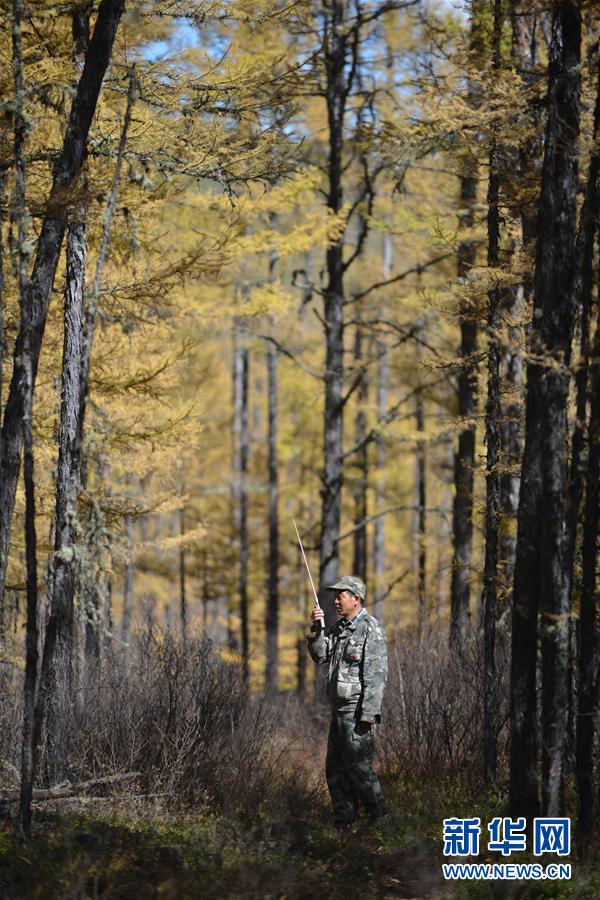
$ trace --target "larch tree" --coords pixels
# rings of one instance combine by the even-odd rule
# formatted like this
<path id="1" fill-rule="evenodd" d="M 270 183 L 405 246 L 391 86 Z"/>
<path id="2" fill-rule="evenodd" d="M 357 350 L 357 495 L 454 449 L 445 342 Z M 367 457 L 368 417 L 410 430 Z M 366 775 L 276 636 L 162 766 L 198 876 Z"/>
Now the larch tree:
<path id="1" fill-rule="evenodd" d="M 388 14 L 411 7 L 412 3 L 379 3 L 370 8 L 344 0 L 328 0 L 312 15 L 294 22 L 295 31 L 306 41 L 316 41 L 319 45 L 311 92 L 324 103 L 327 123 L 327 137 L 324 191 L 328 210 L 332 216 L 346 215 L 346 224 L 338 238 L 327 247 L 325 258 L 326 281 L 320 292 L 323 299 L 322 322 L 325 340 L 324 379 L 322 500 L 319 545 L 319 597 L 329 625 L 334 619 L 332 596 L 325 589 L 338 578 L 340 553 L 339 547 L 344 473 L 344 411 L 350 398 L 363 382 L 363 363 L 357 368 L 350 379 L 344 357 L 346 305 L 351 302 L 358 308 L 360 296 L 348 297 L 346 281 L 354 264 L 359 260 L 369 233 L 369 214 L 376 190 L 376 177 L 383 169 L 381 163 L 364 156 L 365 166 L 357 185 L 352 185 L 347 171 L 354 157 L 348 138 L 354 122 L 360 131 L 360 104 L 374 102 L 369 90 L 360 92 L 363 45 L 373 40 L 378 23 Z"/>
<path id="2" fill-rule="evenodd" d="M 462 363 L 458 376 L 458 412 L 462 423 L 454 463 L 455 492 L 453 510 L 453 560 L 452 564 L 450 640 L 452 647 L 460 647 L 466 639 L 469 624 L 473 521 L 473 499 L 476 431 L 473 420 L 477 406 L 477 372 L 475 355 L 477 350 L 477 318 L 469 297 L 461 299 L 459 313 L 461 338 L 460 351 Z M 472 235 L 475 205 L 477 201 L 477 158 L 473 148 L 467 147 L 464 152 L 460 179 L 459 224 L 462 234 L 457 250 L 457 277 L 464 281 L 475 264 L 476 245 Z M 479 3 L 474 1 L 471 5 L 470 50 L 473 55 L 481 54 L 483 47 L 483 23 L 479 20 L 482 13 Z M 476 86 L 471 78 L 468 87 L 468 103 L 474 107 L 476 101 Z"/>
<path id="3" fill-rule="evenodd" d="M 279 355 L 276 346 L 269 340 L 267 350 L 267 359 L 268 479 L 268 512 L 269 548 L 267 574 L 267 600 L 265 625 L 266 635 L 265 658 L 265 684 L 266 690 L 276 691 L 278 687 L 278 646 L 280 613 L 279 606 L 279 562 L 280 558 L 279 543 L 280 524 L 279 519 L 279 463 L 278 440 L 279 427 L 278 372 Z M 268 281 L 272 284 L 276 273 L 277 257 L 272 251 L 268 259 Z M 276 226 L 276 216 L 270 216 L 270 227 Z"/>
<path id="4" fill-rule="evenodd" d="M 42 227 L 36 243 L 30 289 L 32 297 L 32 344 L 31 348 L 32 376 L 35 381 L 51 293 L 66 226 L 62 210 L 65 199 L 78 178 L 84 158 L 89 131 L 105 74 L 109 64 L 116 32 L 124 7 L 124 0 L 102 0 L 97 16 L 81 76 L 78 83 L 58 162 L 55 169 Z M 22 404 L 20 388 L 23 335 L 18 335 L 15 346 L 14 367 L 2 423 L 0 507 L 0 603 L 3 597 L 16 490 L 22 447 L 21 434 Z"/>
<path id="5" fill-rule="evenodd" d="M 500 478 L 499 474 L 501 402 L 500 393 L 500 361 L 499 332 L 501 317 L 501 290 L 497 284 L 489 291 L 487 313 L 488 365 L 486 416 L 486 502 L 485 551 L 482 601 L 484 636 L 484 769 L 487 781 L 495 784 L 497 763 L 496 680 L 496 625 L 498 601 L 498 568 L 500 501 Z M 500 250 L 500 185 L 499 138 L 494 134 L 491 144 L 489 162 L 487 231 L 488 230 L 488 267 L 498 267 Z M 493 70 L 497 77 L 501 69 L 501 46 L 503 15 L 500 0 L 494 0 Z"/>
<path id="6" fill-rule="evenodd" d="M 598 73 L 591 154 L 584 201 L 581 209 L 576 257 L 578 266 L 575 294 L 580 306 L 581 323 L 580 360 L 575 374 L 576 394 L 575 424 L 571 445 L 571 487 L 567 539 L 569 546 L 568 555 L 574 563 L 574 548 L 577 538 L 577 522 L 581 508 L 581 494 L 585 495 L 581 528 L 581 579 L 579 609 L 578 691 L 577 697 L 576 756 L 575 764 L 579 798 L 579 830 L 583 846 L 587 851 L 596 816 L 597 802 L 594 786 L 594 748 L 596 739 L 599 691 L 598 672 L 599 635 L 597 613 L 598 600 L 597 585 L 598 535 L 600 500 L 600 385 L 598 363 L 600 351 L 600 328 L 592 320 L 594 274 L 594 243 L 597 238 L 600 197 L 600 157 L 597 145 L 600 127 L 600 61 L 597 54 L 594 63 Z M 587 414 L 587 465 L 583 473 L 582 446 Z M 573 564 L 571 596 L 575 597 L 576 570 Z M 590 334 L 595 324 L 593 340 Z"/>
<path id="7" fill-rule="evenodd" d="M 521 480 L 512 626 L 510 814 L 533 817 L 539 810 L 537 770 L 536 685 L 538 618 L 539 612 L 542 655 L 542 786 L 544 815 L 561 815 L 563 798 L 569 656 L 568 651 L 570 575 L 565 565 L 565 526 L 567 479 L 567 407 L 570 379 L 568 367 L 575 316 L 571 290 L 575 248 L 580 90 L 581 11 L 577 2 L 558 0 L 554 3 L 548 77 L 548 108 L 538 220 L 530 356 L 527 367 L 526 430 Z"/>
<path id="8" fill-rule="evenodd" d="M 135 89 L 135 80 L 130 76 L 128 97 L 109 199 L 103 220 L 102 237 L 94 274 L 87 292 L 85 282 L 87 250 L 87 185 L 82 181 L 80 198 L 74 205 L 72 216 L 67 229 L 66 266 L 64 303 L 64 329 L 55 513 L 55 543 L 51 566 L 50 611 L 43 654 L 36 717 L 36 735 L 38 743 L 43 739 L 51 758 L 47 760 L 48 768 L 60 772 L 68 751 L 67 740 L 60 737 L 61 724 L 67 721 L 71 695 L 75 654 L 76 626 L 74 611 L 81 562 L 79 545 L 81 526 L 77 521 L 81 490 L 87 487 L 88 467 L 82 448 L 85 430 L 85 416 L 89 393 L 90 368 L 99 294 L 108 248 Z M 85 54 L 87 22 L 75 19 L 76 51 L 80 57 Z M 85 649 L 99 652 L 100 640 L 90 639 L 90 630 L 98 630 L 98 623 L 88 614 L 84 627 L 86 632 Z M 43 737 L 44 719 L 47 732 Z"/>
<path id="9" fill-rule="evenodd" d="M 20 799 L 20 822 L 24 836 L 29 838 L 31 829 L 31 803 L 35 770 L 34 743 L 34 711 L 38 653 L 37 543 L 35 520 L 35 497 L 33 439 L 33 317 L 31 288 L 28 271 L 30 250 L 27 239 L 27 217 L 25 144 L 27 129 L 25 103 L 22 30 L 25 14 L 24 4 L 19 0 L 14 0 L 12 7 L 12 64 L 15 94 L 14 131 L 14 155 L 15 183 L 13 215 L 17 226 L 17 262 L 20 315 L 20 331 L 22 342 L 18 389 L 22 412 L 21 432 L 24 451 L 24 475 L 26 500 L 25 525 L 27 612 L 26 627 L 26 658 L 24 688 Z"/>

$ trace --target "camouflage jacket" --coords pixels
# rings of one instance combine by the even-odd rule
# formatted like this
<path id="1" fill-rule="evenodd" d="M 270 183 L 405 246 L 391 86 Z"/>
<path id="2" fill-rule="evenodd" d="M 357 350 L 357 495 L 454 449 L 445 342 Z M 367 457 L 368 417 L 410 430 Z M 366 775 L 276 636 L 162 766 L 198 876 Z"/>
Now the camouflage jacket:
<path id="1" fill-rule="evenodd" d="M 315 662 L 327 666 L 327 692 L 333 707 L 341 712 L 350 712 L 358 709 L 360 720 L 374 722 L 379 720 L 384 689 L 387 681 L 387 648 L 385 631 L 378 621 L 363 608 L 350 623 L 341 620 L 328 632 L 310 632 L 307 636 L 309 653 Z"/>

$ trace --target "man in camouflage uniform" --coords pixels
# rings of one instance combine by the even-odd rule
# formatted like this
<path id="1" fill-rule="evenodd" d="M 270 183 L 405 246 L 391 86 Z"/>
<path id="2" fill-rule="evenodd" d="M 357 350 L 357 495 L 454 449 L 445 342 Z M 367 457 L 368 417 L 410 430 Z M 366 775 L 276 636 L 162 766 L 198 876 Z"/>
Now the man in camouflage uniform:
<path id="1" fill-rule="evenodd" d="M 312 630 L 307 637 L 310 655 L 316 663 L 327 666 L 327 691 L 332 710 L 326 761 L 326 776 L 334 814 L 334 824 L 341 829 L 348 828 L 357 819 L 359 803 L 364 807 L 373 823 L 381 821 L 386 815 L 385 802 L 379 781 L 372 767 L 375 724 L 380 721 L 381 704 L 387 677 L 387 651 L 385 631 L 376 619 L 368 614 L 363 604 L 365 597 L 365 583 L 355 576 L 344 576 L 327 589 L 335 592 L 335 606 L 340 619 L 327 634 L 324 630 L 324 613 L 318 606 L 312 613 Z"/>

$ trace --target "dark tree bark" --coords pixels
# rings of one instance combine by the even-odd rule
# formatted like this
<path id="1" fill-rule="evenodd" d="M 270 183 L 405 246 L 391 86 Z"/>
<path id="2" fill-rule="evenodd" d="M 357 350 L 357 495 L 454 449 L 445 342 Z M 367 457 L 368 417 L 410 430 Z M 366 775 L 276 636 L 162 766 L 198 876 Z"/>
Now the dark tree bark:
<path id="1" fill-rule="evenodd" d="M 240 432 L 240 486 L 239 531 L 240 553 L 239 584 L 241 631 L 242 659 L 242 671 L 244 683 L 248 684 L 249 672 L 248 588 L 248 566 L 249 556 L 248 533 L 248 489 L 247 485 L 249 454 L 248 402 L 249 354 L 248 348 L 242 348 L 241 353 L 241 409 Z"/>
<path id="2" fill-rule="evenodd" d="M 588 427 L 588 452 L 582 537 L 581 591 L 579 625 L 579 680 L 576 737 L 576 770 L 579 798 L 579 832 L 586 850 L 593 830 L 596 814 L 596 800 L 594 786 L 594 752 L 600 673 L 598 669 L 598 599 L 596 580 L 600 492 L 600 317 L 597 317 L 594 341 L 590 360 L 589 335 L 589 320 L 592 303 L 594 244 L 600 204 L 600 155 L 597 142 L 600 129 L 600 64 L 597 60 L 599 75 L 594 120 L 594 138 L 586 194 L 581 215 L 579 239 L 581 262 L 580 291 L 581 315 L 581 348 L 582 362 L 576 373 L 576 420 L 572 442 L 571 491 L 571 506 L 568 527 L 569 553 L 573 561 L 582 486 L 581 482 L 583 430 L 587 401 L 588 380 L 591 381 L 591 403 Z"/>
<path id="3" fill-rule="evenodd" d="M 14 217 L 17 226 L 18 256 L 17 260 L 20 309 L 20 332 L 22 336 L 22 355 L 20 364 L 18 388 L 22 413 L 21 432 L 24 448 L 25 522 L 26 573 L 27 590 L 26 661 L 24 689 L 20 799 L 20 823 L 24 837 L 29 837 L 31 828 L 31 803 L 35 770 L 33 735 L 35 692 L 38 654 L 37 609 L 37 571 L 33 439 L 32 420 L 33 414 L 32 315 L 32 298 L 28 272 L 29 255 L 26 230 L 26 177 L 25 154 L 26 124 L 24 109 L 24 83 L 21 32 L 25 11 L 22 0 L 13 0 L 12 37 L 12 61 L 15 92 L 14 133 L 14 162 L 15 166 Z"/>
<path id="4" fill-rule="evenodd" d="M 296 693 L 300 701 L 303 701 L 306 695 L 306 680 L 307 664 L 306 641 L 304 636 L 299 636 L 296 643 L 296 655 L 297 663 L 296 668 L 297 672 L 296 689 Z"/>
<path id="5" fill-rule="evenodd" d="M 269 544 L 266 625 L 266 667 L 265 678 L 267 691 L 278 691 L 278 641 L 279 619 L 279 531 L 278 504 L 279 495 L 278 482 L 278 465 L 277 442 L 278 425 L 277 408 L 277 351 L 274 345 L 269 342 L 267 353 L 268 405 L 268 464 Z"/>
<path id="6" fill-rule="evenodd" d="M 600 674 L 598 662 L 599 640 L 598 615 L 599 606 L 596 576 L 598 553 L 598 539 L 600 500 L 600 320 L 597 320 L 591 367 L 591 406 L 588 430 L 588 457 L 586 477 L 586 493 L 583 524 L 582 575 L 580 610 L 579 680 L 576 741 L 576 771 L 579 799 L 579 813 L 578 826 L 584 847 L 587 848 L 595 824 L 597 800 L 595 796 L 594 762 Z"/>
<path id="7" fill-rule="evenodd" d="M 90 288 L 86 292 L 82 350 L 80 358 L 79 407 L 77 412 L 78 446 L 82 447 L 89 396 L 89 380 L 98 302 L 110 243 L 112 224 L 115 212 L 122 168 L 137 86 L 135 66 L 130 71 L 126 106 L 110 193 L 103 220 L 102 237 L 94 274 Z M 110 605 L 111 582 L 108 577 L 104 583 L 104 590 L 98 583 L 88 588 L 82 605 L 87 616 L 85 624 L 85 645 L 87 658 L 99 661 L 102 645 L 101 629 L 106 610 Z M 79 448 L 80 465 L 79 478 L 82 488 L 87 487 L 88 461 Z M 108 485 L 108 465 L 105 458 L 97 460 L 101 483 Z"/>
<path id="8" fill-rule="evenodd" d="M 88 400 L 91 359 L 99 296 L 110 243 L 112 224 L 115 212 L 121 174 L 133 108 L 135 102 L 137 85 L 135 67 L 131 67 L 129 74 L 127 101 L 109 198 L 103 220 L 102 238 L 93 280 L 86 299 L 83 352 L 81 357 L 79 428 L 79 438 L 80 444 L 83 437 Z M 85 466 L 82 472 L 82 482 L 86 483 Z"/>
<path id="9" fill-rule="evenodd" d="M 50 615 L 46 630 L 37 704 L 36 747 L 42 738 L 43 718 L 46 717 L 46 741 L 48 752 L 48 767 L 53 774 L 61 773 L 61 765 L 67 754 L 66 735 L 62 734 L 65 715 L 71 704 L 74 627 L 74 601 L 77 572 L 76 554 L 77 536 L 77 501 L 79 481 L 80 449 L 78 423 L 84 312 L 83 297 L 87 243 L 86 209 L 80 205 L 78 218 L 68 226 L 64 312 L 64 331 L 58 465 L 56 487 L 55 524 L 55 541 L 50 588 Z"/>
<path id="10" fill-rule="evenodd" d="M 235 540 L 239 547 L 238 576 L 237 580 L 241 628 L 241 646 L 243 679 L 247 684 L 249 672 L 248 593 L 248 495 L 247 484 L 249 449 L 248 406 L 248 386 L 249 352 L 240 340 L 238 323 L 234 339 L 233 372 L 233 489 L 232 496 L 234 507 L 233 513 Z M 233 637 L 233 629 L 230 627 L 230 648 Z"/>
<path id="11" fill-rule="evenodd" d="M 121 626 L 121 639 L 125 645 L 128 645 L 131 637 L 131 629 L 133 606 L 133 590 L 134 568 L 132 557 L 133 533 L 133 518 L 130 514 L 125 516 L 125 535 L 127 558 L 124 574 L 123 583 L 123 610 Z"/>
<path id="12" fill-rule="evenodd" d="M 500 423 L 501 413 L 500 390 L 500 349 L 498 339 L 501 316 L 501 290 L 497 287 L 489 291 L 487 317 L 488 347 L 488 374 L 486 416 L 486 495 L 485 550 L 482 603 L 484 634 L 484 772 L 487 783 L 495 783 L 497 761 L 496 682 L 495 644 L 496 640 L 498 550 L 500 503 L 500 480 L 498 470 L 500 455 Z M 495 269 L 499 264 L 500 224 L 500 187 L 499 150 L 496 137 L 493 137 L 490 153 L 487 226 L 488 238 L 488 266 Z M 500 0 L 494 1 L 493 55 L 494 69 L 498 72 L 501 66 L 502 9 Z"/>
<path id="13" fill-rule="evenodd" d="M 296 554 L 296 567 L 299 603 L 301 611 L 301 621 L 298 631 L 297 644 L 297 673 L 296 692 L 300 700 L 304 700 L 306 695 L 307 677 L 307 658 L 305 634 L 307 628 L 306 624 L 309 619 L 309 590 L 306 569 L 300 546 L 298 544 Z M 299 518 L 302 519 L 304 512 L 302 502 L 299 511 Z"/>
<path id="14" fill-rule="evenodd" d="M 567 532 L 568 560 L 571 570 L 574 562 L 580 509 L 583 492 L 583 481 L 585 473 L 584 446 L 585 425 L 587 416 L 588 378 L 591 351 L 590 342 L 590 320 L 592 309 L 594 273 L 594 243 L 597 231 L 597 220 L 600 204 L 599 178 L 600 174 L 600 155 L 596 148 L 600 130 L 600 80 L 594 115 L 593 149 L 591 155 L 584 202 L 582 206 L 576 248 L 575 278 L 573 288 L 574 302 L 580 313 L 580 360 L 575 375 L 576 410 L 571 443 L 572 448 L 570 474 L 570 498 Z"/>
<path id="15" fill-rule="evenodd" d="M 201 604 L 201 624 L 203 635 L 208 635 L 208 607 L 210 596 L 208 578 L 207 551 L 205 546 L 201 552 L 202 566 L 202 581 Z"/>
<path id="16" fill-rule="evenodd" d="M 81 580 L 81 604 L 83 609 L 85 638 L 83 663 L 80 669 L 81 676 L 86 668 L 99 675 L 104 644 L 104 636 L 109 627 L 108 623 L 111 616 L 112 586 L 110 575 L 103 571 L 102 560 L 102 548 L 98 541 L 97 536 L 100 529 L 104 528 L 105 520 L 102 503 L 95 500 L 89 505 L 90 524 L 86 528 L 87 556 L 95 563 L 96 571 L 95 578 L 86 578 Z M 99 490 L 106 501 L 110 503 L 110 468 L 107 453 L 100 453 L 96 458 L 96 474 Z M 86 485 L 82 475 L 82 485 Z"/>
<path id="17" fill-rule="evenodd" d="M 426 445 L 424 439 L 417 440 L 415 464 L 415 504 L 416 508 L 413 518 L 413 546 L 414 566 L 417 576 L 417 610 L 419 637 L 421 641 L 424 637 L 427 624 L 426 579 L 427 558 L 426 551 Z M 423 433 L 425 429 L 425 415 L 423 393 L 420 387 L 415 391 L 415 425 L 418 433 Z M 417 361 L 420 357 L 421 342 L 423 335 L 423 329 L 419 321 L 415 333 Z"/>
<path id="18" fill-rule="evenodd" d="M 469 623 L 470 573 L 472 554 L 472 530 L 475 436 L 475 425 L 467 421 L 475 415 L 477 400 L 477 376 L 472 359 L 477 349 L 477 324 L 469 305 L 462 302 L 460 312 L 461 347 L 460 354 L 465 361 L 458 378 L 458 402 L 460 419 L 466 423 L 460 432 L 454 464 L 455 494 L 453 508 L 453 554 L 451 585 L 451 614 L 450 637 L 452 646 L 460 646 L 466 638 Z M 476 198 L 476 181 L 474 164 L 469 160 L 468 167 L 470 174 L 461 177 L 461 207 L 467 211 L 460 216 L 462 229 L 473 227 L 473 209 Z M 471 241 L 465 240 L 460 243 L 457 261 L 458 277 L 463 279 L 475 262 L 475 244 Z"/>
<path id="19" fill-rule="evenodd" d="M 566 564 L 571 576 L 571 607 L 582 588 L 576 554 L 586 473 L 585 444 L 585 425 L 587 414 L 590 358 L 592 354 L 590 333 L 593 298 L 594 268 L 594 245 L 600 208 L 600 156 L 597 149 L 600 132 L 600 80 L 599 76 L 594 114 L 593 141 L 585 195 L 581 211 L 575 254 L 575 274 L 573 286 L 573 301 L 579 316 L 579 359 L 575 371 L 575 414 L 571 439 L 570 489 L 566 531 Z M 572 676 L 569 680 L 568 723 L 569 749 L 579 740 L 576 736 L 574 691 L 576 682 L 575 665 L 570 665 Z M 576 655 L 577 634 L 581 625 L 581 620 L 571 617 L 569 625 L 569 651 L 572 662 Z M 600 66 L 597 56 L 595 62 L 600 77 Z"/>
<path id="20" fill-rule="evenodd" d="M 51 192 L 37 245 L 31 281 L 32 313 L 32 340 L 31 347 L 32 379 L 35 380 L 49 303 L 66 224 L 65 208 L 83 162 L 87 139 L 103 79 L 109 64 L 116 30 L 124 8 L 124 0 L 102 0 L 83 70 L 75 95 L 61 153 L 54 174 Z M 0 606 L 3 602 L 8 552 L 22 444 L 21 425 L 23 414 L 22 396 L 20 390 L 24 334 L 20 331 L 17 337 L 14 356 L 14 368 L 2 425 L 2 439 L 0 449 Z"/>
<path id="21" fill-rule="evenodd" d="M 5 219 L 6 199 L 6 173 L 0 173 L 0 417 L 2 413 L 2 409 L 4 390 L 4 370 L 5 336 L 4 311 L 5 304 L 4 277 L 4 255 L 5 253 L 3 232 Z M 0 634 L 2 629 L 2 604 L 0 604 Z M 1 447 L 1 430 L 0 432 L 0 449 Z"/>
<path id="22" fill-rule="evenodd" d="M 324 295 L 325 338 L 326 342 L 324 428 L 324 462 L 321 493 L 322 499 L 319 574 L 319 601 L 325 612 L 327 626 L 332 625 L 336 618 L 331 595 L 325 588 L 337 580 L 339 572 L 339 538 L 343 473 L 343 449 L 344 321 L 344 264 L 343 257 L 344 241 L 343 235 L 326 250 L 327 284 Z M 347 99 L 351 86 L 345 73 L 347 45 L 345 0 L 332 0 L 323 14 L 326 20 L 323 51 L 326 76 L 326 97 L 329 149 L 327 172 L 329 182 L 327 204 L 332 213 L 338 214 L 343 204 L 343 165 L 344 123 Z"/>
<path id="23" fill-rule="evenodd" d="M 522 339 L 520 327 L 516 324 L 522 315 L 524 303 L 531 301 L 532 286 L 528 278 L 527 283 L 507 287 L 502 290 L 502 305 L 503 317 L 507 322 L 507 341 L 501 350 L 502 391 L 504 399 L 504 408 L 500 428 L 501 461 L 500 490 L 499 567 L 502 576 L 503 608 L 510 609 L 512 604 L 520 480 L 520 466 L 522 458 L 523 361 L 520 346 Z M 505 194 L 507 208 L 507 231 L 514 230 L 515 235 L 503 255 L 505 268 L 510 265 L 509 257 L 522 247 L 533 254 L 532 246 L 535 239 L 535 223 L 537 187 L 539 182 L 542 154 L 539 140 L 536 136 L 512 153 L 503 146 L 500 170 L 500 192 Z M 536 30 L 536 16 L 527 0 L 511 0 L 509 7 L 511 34 L 511 60 L 521 75 L 524 87 L 529 87 L 534 76 L 537 63 Z M 536 122 L 539 117 L 538 109 L 531 104 L 528 111 L 528 116 Z M 519 201 L 510 207 L 510 198 L 516 195 Z M 531 182 L 528 186 L 524 184 L 525 179 Z"/>
<path id="24" fill-rule="evenodd" d="M 187 641 L 188 629 L 188 614 L 186 584 L 186 558 L 185 549 L 182 543 L 179 553 L 179 576 L 180 598 L 180 623 L 182 639 L 184 645 Z M 179 523 L 180 527 L 179 529 L 181 538 L 185 536 L 185 510 L 183 507 L 180 511 Z"/>
<path id="25" fill-rule="evenodd" d="M 440 622 L 448 617 L 449 607 L 452 550 L 451 543 L 452 507 L 454 459 L 452 441 L 449 437 L 441 444 L 441 455 L 438 462 L 441 477 L 444 486 L 440 504 L 439 528 L 437 535 L 437 558 L 436 562 L 437 582 L 437 615 Z M 438 415 L 439 420 L 443 421 L 443 414 L 439 410 Z"/>
<path id="26" fill-rule="evenodd" d="M 516 538 L 520 480 L 519 469 L 522 457 L 522 424 L 523 364 L 519 345 L 519 326 L 508 324 L 508 344 L 501 352 L 502 391 L 505 401 L 500 427 L 500 456 L 502 469 L 499 480 L 500 498 L 499 544 L 498 551 L 504 601 L 501 609 L 509 609 L 511 605 L 516 549 Z M 525 296 L 521 285 L 502 291 L 502 305 L 504 317 L 513 321 L 520 316 Z"/>
<path id="27" fill-rule="evenodd" d="M 477 373 L 473 359 L 477 346 L 477 323 L 469 300 L 461 300 L 459 308 L 461 340 L 460 355 L 464 361 L 458 377 L 458 398 L 459 416 L 464 425 L 460 432 L 454 467 L 455 494 L 453 508 L 453 555 L 451 579 L 451 592 L 450 645 L 458 649 L 463 643 L 468 632 L 472 551 L 474 462 L 475 456 L 475 426 L 470 420 L 475 415 L 477 404 Z M 459 223 L 461 230 L 466 231 L 473 228 L 477 186 L 477 164 L 473 157 L 467 156 L 464 161 L 460 185 L 460 208 Z M 465 278 L 475 262 L 476 250 L 475 241 L 464 236 L 457 250 L 457 275 L 460 282 Z M 477 4 L 473 2 L 470 37 L 471 51 L 481 51 L 481 28 L 478 18 Z M 471 82 L 468 89 L 468 102 L 474 106 L 476 90 Z"/>
<path id="28" fill-rule="evenodd" d="M 375 486 L 373 538 L 373 571 L 374 591 L 373 614 L 380 622 L 384 622 L 384 605 L 385 587 L 384 582 L 386 551 L 385 542 L 385 516 L 379 515 L 385 506 L 385 471 L 387 459 L 386 444 L 383 435 L 378 431 L 375 437 L 375 472 L 374 476 Z M 389 358 L 384 341 L 377 341 L 378 360 L 376 390 L 377 421 L 383 421 L 388 411 L 389 385 Z M 385 233 L 383 243 L 383 261 L 382 272 L 384 281 L 391 277 L 393 258 L 393 240 L 391 234 Z M 386 309 L 383 305 L 381 318 L 386 319 Z"/>
<path id="29" fill-rule="evenodd" d="M 231 486 L 231 540 L 234 549 L 239 539 L 239 521 L 241 478 L 240 463 L 243 364 L 242 349 L 240 345 L 240 329 L 239 324 L 236 320 L 233 331 L 232 366 L 232 422 L 231 429 L 232 445 L 231 468 L 232 473 Z M 236 614 L 235 601 L 236 590 L 232 589 L 229 593 L 227 615 L 227 643 L 230 650 L 235 651 L 240 647 L 234 624 L 234 618 Z"/>
<path id="30" fill-rule="evenodd" d="M 275 345 L 268 341 L 267 357 L 268 450 L 268 491 L 269 545 L 267 585 L 267 602 L 265 628 L 266 632 L 266 658 L 265 681 L 267 691 L 277 692 L 278 686 L 278 660 L 279 610 L 279 470 L 278 447 L 278 354 Z M 278 256 L 273 252 L 269 259 L 268 281 L 273 283 Z M 276 227 L 276 215 L 271 216 L 271 227 Z"/>
<path id="31" fill-rule="evenodd" d="M 510 814 L 532 817 L 538 812 L 536 709 L 536 671 L 538 602 L 541 610 L 543 767 L 542 778 L 544 815 L 561 814 L 568 689 L 568 631 L 570 574 L 566 568 L 565 526 L 567 477 L 567 405 L 569 386 L 568 366 L 574 322 L 572 294 L 577 183 L 577 143 L 579 131 L 581 23 L 579 5 L 571 0 L 556 1 L 553 13 L 548 82 L 548 114 L 539 211 L 534 286 L 534 311 L 530 345 L 534 357 L 527 367 L 526 430 L 519 509 L 512 628 Z"/>
<path id="32" fill-rule="evenodd" d="M 35 691 L 38 657 L 38 633 L 37 614 L 38 608 L 37 585 L 37 543 L 35 521 L 35 491 L 32 424 L 33 404 L 33 381 L 31 357 L 31 328 L 23 330 L 23 351 L 24 361 L 22 369 L 23 399 L 24 476 L 26 504 L 25 515 L 25 529 L 27 588 L 26 655 L 26 668 L 25 672 L 21 785 L 21 822 L 24 834 L 29 837 L 31 821 L 31 799 L 35 770 L 34 735 Z M 21 324 L 26 327 L 25 316 L 31 321 L 31 305 L 29 291 L 25 290 L 24 306 L 29 306 L 28 312 L 21 316 Z"/>
<path id="33" fill-rule="evenodd" d="M 355 420 L 355 437 L 356 445 L 361 449 L 357 450 L 355 463 L 356 473 L 356 479 L 353 492 L 354 496 L 354 512 L 355 530 L 353 538 L 353 562 L 352 571 L 366 583 L 367 579 L 367 526 L 366 522 L 368 513 L 367 502 L 368 476 L 368 445 L 366 439 L 367 430 L 366 405 L 368 397 L 368 385 L 366 373 L 363 373 L 360 385 L 357 391 L 357 399 L 358 407 Z M 354 358 L 357 366 L 361 366 L 363 355 L 363 335 L 361 326 L 359 322 L 356 327 L 354 353 Z"/>
<path id="34" fill-rule="evenodd" d="M 74 645 L 74 603 L 77 584 L 77 500 L 84 472 L 81 452 L 87 396 L 95 309 L 108 243 L 133 100 L 131 85 L 110 197 L 105 218 L 100 252 L 87 310 L 83 307 L 87 245 L 87 210 L 83 199 L 73 208 L 74 217 L 67 230 L 67 265 L 64 304 L 64 338 L 55 521 L 55 545 L 52 567 L 50 615 L 46 631 L 36 712 L 36 748 L 43 741 L 47 748 L 47 765 L 53 776 L 61 773 L 68 750 L 65 721 L 72 693 Z M 96 587 L 83 605 L 88 614 L 90 606 L 96 610 L 95 620 L 85 619 L 85 655 L 99 658 L 100 642 L 95 632 L 100 624 L 99 593 Z M 85 22 L 75 18 L 76 45 L 81 53 L 85 52 Z"/>
<path id="35" fill-rule="evenodd" d="M 6 206 L 6 175 L 3 171 L 0 175 L 0 417 L 1 419 L 4 395 L 4 360 L 6 347 L 4 318 L 5 310 L 4 256 L 5 252 L 3 231 L 4 227 Z M 0 643 L 4 638 L 10 617 L 10 613 L 4 603 L 0 602 Z M 1 428 L 0 430 L 0 458 L 1 456 Z"/>

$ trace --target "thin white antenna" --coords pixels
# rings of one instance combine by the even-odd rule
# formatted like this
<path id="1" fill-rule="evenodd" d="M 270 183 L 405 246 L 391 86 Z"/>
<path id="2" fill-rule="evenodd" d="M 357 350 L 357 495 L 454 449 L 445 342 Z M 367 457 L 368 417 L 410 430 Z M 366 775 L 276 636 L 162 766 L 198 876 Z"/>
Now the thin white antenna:
<path id="1" fill-rule="evenodd" d="M 295 520 L 294 518 L 293 522 L 297 537 L 306 567 L 315 598 L 315 604 L 316 608 L 321 609 L 319 602 L 318 595 L 315 587 L 306 556 Z"/>

